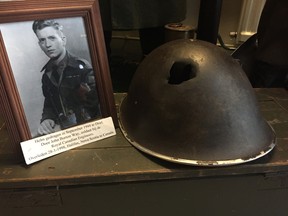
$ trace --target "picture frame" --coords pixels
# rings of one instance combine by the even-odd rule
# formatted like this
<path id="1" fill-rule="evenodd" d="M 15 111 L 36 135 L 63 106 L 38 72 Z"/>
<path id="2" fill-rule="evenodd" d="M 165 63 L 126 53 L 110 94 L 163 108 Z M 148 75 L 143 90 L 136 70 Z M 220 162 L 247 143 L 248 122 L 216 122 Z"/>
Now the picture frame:
<path id="1" fill-rule="evenodd" d="M 96 90 L 98 97 L 101 114 L 100 118 L 112 117 L 114 126 L 118 128 L 118 123 L 108 62 L 98 0 L 71 0 L 67 1 L 63 0 L 45 0 L 41 1 L 35 0 L 31 0 L 17 1 L 0 1 L 0 106 L 13 149 L 18 157 L 23 158 L 20 142 L 33 138 L 30 122 L 35 122 L 35 120 L 29 122 L 28 112 L 33 111 L 33 119 L 35 112 L 37 106 L 30 105 L 30 99 L 24 99 L 22 86 L 31 86 L 34 88 L 29 90 L 31 94 L 34 92 L 38 94 L 41 92 L 41 82 L 37 87 L 37 91 L 34 87 L 34 82 L 29 83 L 22 81 L 17 81 L 18 75 L 14 69 L 16 66 L 23 65 L 19 71 L 26 74 L 19 77 L 30 77 L 39 76 L 41 69 L 44 65 L 41 65 L 37 73 L 30 70 L 25 71 L 26 65 L 34 65 L 39 55 L 39 49 L 36 54 L 32 54 L 36 48 L 31 48 L 34 43 L 28 42 L 32 37 L 25 35 L 32 32 L 32 28 L 27 30 L 26 26 L 31 24 L 36 20 L 48 20 L 50 19 L 70 22 L 70 28 L 72 32 L 79 30 L 79 26 L 84 29 L 84 33 L 79 33 L 78 38 L 84 38 L 83 41 L 86 41 L 88 49 L 87 52 L 91 62 L 96 83 Z M 13 33 L 14 42 L 9 42 L 13 44 L 12 48 L 7 47 L 7 38 L 12 39 L 9 36 L 5 38 L 1 29 L 1 25 L 17 31 Z M 16 46 L 18 39 L 27 36 L 22 42 L 21 46 Z M 17 56 L 11 56 L 11 53 L 17 53 Z M 75 23 L 80 23 L 76 29 Z M 31 60 L 26 60 L 28 55 Z M 18 29 L 20 34 L 16 34 Z M 34 36 L 34 40 L 39 40 Z M 74 45 L 79 43 L 74 41 Z M 82 46 L 81 51 L 85 50 Z M 30 95 L 28 98 L 34 96 Z M 25 85 L 20 82 L 26 83 Z M 26 56 L 26 59 L 22 56 Z"/>

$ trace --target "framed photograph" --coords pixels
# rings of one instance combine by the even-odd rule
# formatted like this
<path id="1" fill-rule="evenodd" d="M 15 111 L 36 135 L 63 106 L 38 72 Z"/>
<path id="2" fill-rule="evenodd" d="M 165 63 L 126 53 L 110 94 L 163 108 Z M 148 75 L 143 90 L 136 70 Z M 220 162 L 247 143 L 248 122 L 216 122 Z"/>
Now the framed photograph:
<path id="1" fill-rule="evenodd" d="M 20 142 L 51 133 L 91 121 L 111 116 L 116 127 L 118 125 L 108 61 L 102 27 L 98 0 L 60 0 L 56 1 L 50 0 L 27 0 L 25 1 L 0 1 L 0 104 L 13 147 L 19 156 L 21 153 Z"/>

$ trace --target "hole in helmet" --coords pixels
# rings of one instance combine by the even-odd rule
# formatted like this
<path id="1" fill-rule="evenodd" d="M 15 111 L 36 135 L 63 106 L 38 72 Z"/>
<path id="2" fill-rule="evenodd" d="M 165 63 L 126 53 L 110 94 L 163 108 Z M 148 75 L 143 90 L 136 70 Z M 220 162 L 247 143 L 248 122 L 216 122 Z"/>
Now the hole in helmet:
<path id="1" fill-rule="evenodd" d="M 185 62 L 181 61 L 183 62 L 175 62 L 172 66 L 170 70 L 170 76 L 168 80 L 168 83 L 171 84 L 180 84 L 185 81 L 187 81 L 195 77 L 196 75 L 196 69 L 194 65 L 193 65 L 189 62 Z"/>

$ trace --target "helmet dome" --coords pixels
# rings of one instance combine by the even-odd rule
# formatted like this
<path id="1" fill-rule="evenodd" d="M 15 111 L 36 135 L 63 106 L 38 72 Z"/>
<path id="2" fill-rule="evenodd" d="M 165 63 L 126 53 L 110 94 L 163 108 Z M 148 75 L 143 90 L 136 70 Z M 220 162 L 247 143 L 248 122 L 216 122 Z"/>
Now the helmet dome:
<path id="1" fill-rule="evenodd" d="M 128 141 L 138 149 L 156 157 L 173 162 L 201 166 L 220 166 L 237 164 L 254 160 L 270 152 L 275 145 L 275 135 L 272 129 L 264 119 L 260 113 L 257 100 L 254 91 L 240 65 L 227 53 L 215 45 L 207 42 L 187 39 L 171 41 L 152 51 L 140 64 L 131 82 L 127 96 L 121 103 L 119 116 L 121 130 Z"/>

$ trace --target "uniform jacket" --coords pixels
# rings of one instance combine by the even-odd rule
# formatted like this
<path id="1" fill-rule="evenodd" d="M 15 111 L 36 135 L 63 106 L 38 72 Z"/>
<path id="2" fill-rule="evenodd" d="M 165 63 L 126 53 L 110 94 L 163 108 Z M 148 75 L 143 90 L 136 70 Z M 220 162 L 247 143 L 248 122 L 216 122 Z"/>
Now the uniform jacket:
<path id="1" fill-rule="evenodd" d="M 63 61 L 56 67 L 51 59 L 43 68 L 44 73 L 42 77 L 42 88 L 45 99 L 41 122 L 46 119 L 51 119 L 61 125 L 61 121 L 71 114 L 75 114 L 77 123 L 80 123 L 93 117 L 96 117 L 100 115 L 99 103 L 97 94 L 94 73 L 90 64 L 85 60 L 74 56 L 68 52 L 67 53 Z M 58 72 L 61 74 L 58 81 L 53 74 Z"/>
<path id="2" fill-rule="evenodd" d="M 104 30 L 119 29 L 135 29 L 150 28 L 162 26 L 172 22 L 180 22 L 184 20 L 186 16 L 186 0 L 100 0 L 100 6 L 101 14 Z"/>

